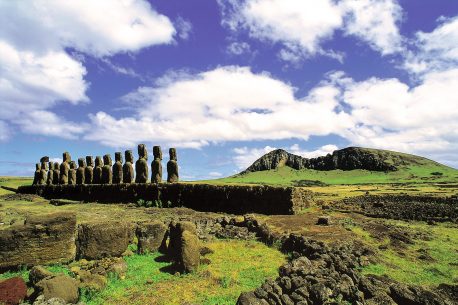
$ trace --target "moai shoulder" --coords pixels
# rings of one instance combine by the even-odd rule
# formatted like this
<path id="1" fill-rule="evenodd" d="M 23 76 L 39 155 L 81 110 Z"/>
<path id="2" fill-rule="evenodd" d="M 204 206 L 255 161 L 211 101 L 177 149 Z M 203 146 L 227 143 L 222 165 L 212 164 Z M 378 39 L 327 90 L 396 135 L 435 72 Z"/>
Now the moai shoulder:
<path id="1" fill-rule="evenodd" d="M 93 157 L 91 156 L 86 156 L 86 160 L 85 177 L 85 184 L 92 184 L 93 182 L 93 170 L 94 164 Z"/>
<path id="2" fill-rule="evenodd" d="M 161 147 L 159 146 L 154 146 L 153 149 L 154 160 L 152 161 L 151 166 L 152 175 L 151 176 L 151 183 L 161 183 L 162 181 L 162 164 L 161 162 L 162 158 L 162 154 Z"/>
<path id="3" fill-rule="evenodd" d="M 122 153 L 120 152 L 115 152 L 115 162 L 112 168 L 113 176 L 113 181 L 111 181 L 115 184 L 119 184 L 123 182 L 123 168 L 122 161 L 123 163 Z"/>
<path id="4" fill-rule="evenodd" d="M 179 180 L 178 168 L 176 150 L 175 148 L 171 148 L 170 147 L 169 152 L 170 159 L 167 164 L 167 174 L 168 174 L 167 178 L 167 182 L 172 183 L 178 182 Z"/>
<path id="5" fill-rule="evenodd" d="M 146 183 L 148 180 L 148 172 L 147 153 L 146 146 L 143 144 L 139 144 L 138 147 L 138 152 L 139 158 L 136 162 L 135 167 L 136 175 L 135 182 L 138 183 Z"/>
<path id="6" fill-rule="evenodd" d="M 133 152 L 130 150 L 126 150 L 125 153 L 125 162 L 123 166 L 123 182 L 126 183 L 133 183 L 134 181 L 133 157 Z"/>
<path id="7" fill-rule="evenodd" d="M 76 172 L 76 184 L 82 185 L 80 184 L 85 184 L 85 169 L 86 165 L 85 160 L 84 158 L 78 158 L 78 168 Z"/>
<path id="8" fill-rule="evenodd" d="M 112 182 L 112 160 L 110 155 L 108 154 L 107 154 L 103 156 L 104 165 L 102 168 L 102 179 L 101 183 L 104 184 L 111 184 Z"/>
<path id="9" fill-rule="evenodd" d="M 75 185 L 76 183 L 76 169 L 77 167 L 75 161 L 70 161 L 70 169 L 68 171 L 68 184 L 71 185 Z"/>

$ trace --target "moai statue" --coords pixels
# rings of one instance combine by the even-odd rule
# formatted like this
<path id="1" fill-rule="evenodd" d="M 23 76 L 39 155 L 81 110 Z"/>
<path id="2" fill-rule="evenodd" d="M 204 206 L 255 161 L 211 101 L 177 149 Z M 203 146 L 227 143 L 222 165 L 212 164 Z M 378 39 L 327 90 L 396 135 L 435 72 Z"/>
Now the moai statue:
<path id="1" fill-rule="evenodd" d="M 135 167 L 136 175 L 135 182 L 138 183 L 146 183 L 148 179 L 148 166 L 147 159 L 148 159 L 146 147 L 144 144 L 139 144 L 138 147 L 138 152 L 139 158 L 136 162 Z"/>
<path id="2" fill-rule="evenodd" d="M 102 170 L 102 174 L 101 183 L 104 184 L 112 184 L 113 173 L 112 172 L 112 160 L 110 155 L 108 154 L 107 154 L 103 156 L 104 167 L 103 165 Z"/>
<path id="3" fill-rule="evenodd" d="M 167 164 L 167 174 L 168 174 L 167 178 L 167 182 L 172 183 L 178 182 L 179 181 L 178 168 L 176 150 L 175 148 L 170 148 L 169 151 L 170 159 Z"/>
<path id="4" fill-rule="evenodd" d="M 154 146 L 153 149 L 154 160 L 152 161 L 151 166 L 152 175 L 151 178 L 151 183 L 161 183 L 162 181 L 162 162 L 161 164 L 162 156 L 162 152 L 160 146 Z"/>
<path id="5" fill-rule="evenodd" d="M 85 169 L 86 165 L 85 160 L 84 158 L 79 158 L 78 161 L 78 168 L 76 172 L 76 184 L 85 184 Z"/>
<path id="6" fill-rule="evenodd" d="M 45 185 L 47 180 L 48 164 L 48 162 L 41 162 L 41 169 L 38 177 L 37 184 L 40 185 Z"/>
<path id="7" fill-rule="evenodd" d="M 71 185 L 75 185 L 76 183 L 76 167 L 77 169 L 76 163 L 75 161 L 71 161 L 70 164 L 70 168 L 68 172 L 68 184 Z"/>
<path id="8" fill-rule="evenodd" d="M 123 166 L 123 183 L 132 183 L 134 182 L 134 178 L 133 159 L 133 154 L 131 150 L 126 150 L 125 153 L 125 162 Z"/>
<path id="9" fill-rule="evenodd" d="M 59 184 L 60 178 L 59 180 L 60 175 L 59 164 L 58 162 L 55 162 L 53 168 L 53 180 L 52 184 L 56 185 Z"/>
<path id="10" fill-rule="evenodd" d="M 92 184 L 93 182 L 93 176 L 94 164 L 93 157 L 91 156 L 86 156 L 86 160 L 85 175 L 85 184 Z"/>
<path id="11" fill-rule="evenodd" d="M 95 166 L 93 172 L 93 184 L 101 184 L 102 180 L 102 170 L 103 164 L 102 159 L 100 156 L 96 156 L 95 162 Z"/>
<path id="12" fill-rule="evenodd" d="M 123 161 L 121 152 L 115 152 L 115 162 L 112 168 L 113 176 L 113 183 L 115 184 L 119 184 L 123 182 L 123 168 L 122 163 Z"/>
<path id="13" fill-rule="evenodd" d="M 52 185 L 53 183 L 53 173 L 54 175 L 53 166 L 53 162 L 49 162 L 49 171 L 48 169 L 46 184 L 48 185 Z"/>
<path id="14" fill-rule="evenodd" d="M 59 182 L 61 184 L 68 184 L 68 176 L 70 167 L 71 157 L 69 153 L 68 152 L 64 152 L 63 155 L 63 161 L 60 165 L 60 169 Z"/>
<path id="15" fill-rule="evenodd" d="M 41 165 L 40 163 L 36 163 L 36 169 L 34 175 L 34 179 L 32 185 L 36 185 L 38 182 L 39 177 L 40 175 L 41 169 Z"/>

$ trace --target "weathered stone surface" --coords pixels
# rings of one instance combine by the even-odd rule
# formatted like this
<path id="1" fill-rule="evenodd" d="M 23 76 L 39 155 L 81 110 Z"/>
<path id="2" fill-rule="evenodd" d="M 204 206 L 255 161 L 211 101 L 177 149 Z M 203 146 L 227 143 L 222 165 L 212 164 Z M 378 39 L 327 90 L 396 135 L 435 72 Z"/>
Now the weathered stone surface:
<path id="1" fill-rule="evenodd" d="M 29 281 L 31 285 L 35 285 L 36 284 L 40 281 L 48 277 L 52 277 L 56 275 L 43 267 L 41 266 L 35 266 L 30 270 L 29 275 Z"/>
<path id="2" fill-rule="evenodd" d="M 153 150 L 154 159 L 151 164 L 151 171 L 152 173 L 151 178 L 151 182 L 154 183 L 161 183 L 162 181 L 162 162 L 161 164 L 162 156 L 162 152 L 160 146 L 155 146 L 154 145 Z"/>
<path id="3" fill-rule="evenodd" d="M 66 303 L 77 303 L 79 298 L 78 283 L 75 279 L 65 275 L 58 275 L 51 278 L 44 279 L 36 284 L 37 294 L 41 294 L 44 295 L 44 299 L 47 300 L 54 298 L 59 298 L 63 299 Z"/>
<path id="4" fill-rule="evenodd" d="M 180 271 L 186 273 L 195 272 L 199 266 L 200 262 L 200 249 L 199 240 L 197 235 L 187 230 L 184 230 L 181 236 L 180 243 L 180 255 L 177 263 Z"/>
<path id="5" fill-rule="evenodd" d="M 0 269 L 7 269 L 14 268 L 21 265 L 33 266 L 34 265 L 67 262 L 75 258 L 76 249 L 75 245 L 76 217 L 74 213 L 64 212 L 33 216 L 29 216 L 26 220 L 24 225 L 11 227 L 0 231 Z"/>
<path id="6" fill-rule="evenodd" d="M 107 283 L 107 279 L 105 276 L 98 274 L 93 274 L 88 271 L 81 270 L 78 274 L 78 275 L 80 282 L 79 287 L 82 288 L 88 289 L 94 291 L 100 291 L 104 288 L 105 288 Z"/>
<path id="7" fill-rule="evenodd" d="M 187 230 L 194 234 L 198 234 L 197 233 L 196 225 L 194 223 L 187 221 L 182 221 L 176 223 L 172 222 L 169 227 L 170 236 L 168 248 L 168 254 L 173 260 L 177 260 L 180 254 L 181 248 L 181 237 L 184 231 Z"/>
<path id="8" fill-rule="evenodd" d="M 136 174 L 135 181 L 137 183 L 146 183 L 148 180 L 148 172 L 147 153 L 146 146 L 143 144 L 139 144 L 138 147 L 138 152 L 139 158 L 136 162 L 135 167 Z"/>
<path id="9" fill-rule="evenodd" d="M 93 172 L 93 184 L 101 184 L 102 182 L 102 172 L 103 162 L 101 157 L 100 156 L 96 156 L 95 162 L 95 166 Z"/>
<path id="10" fill-rule="evenodd" d="M 107 154 L 103 156 L 104 167 L 103 165 L 102 170 L 102 179 L 101 183 L 104 184 L 112 184 L 113 175 L 112 170 L 112 160 L 110 155 L 108 154 Z"/>
<path id="11" fill-rule="evenodd" d="M 60 174 L 59 163 L 57 162 L 54 163 L 53 172 L 53 185 L 58 185 L 60 182 Z"/>
<path id="12" fill-rule="evenodd" d="M 158 221 L 153 221 L 151 222 L 143 223 L 138 226 L 136 230 L 136 233 L 138 241 L 138 253 L 142 254 L 146 252 L 153 252 L 157 251 L 162 244 L 164 240 L 166 234 L 167 228 L 162 222 Z"/>
<path id="13" fill-rule="evenodd" d="M 94 164 L 93 157 L 91 156 L 86 156 L 86 165 L 84 173 L 85 175 L 85 184 L 92 184 L 93 182 L 93 176 Z"/>
<path id="14" fill-rule="evenodd" d="M 85 169 L 86 165 L 85 160 L 84 158 L 79 158 L 78 161 L 78 168 L 76 172 L 76 184 L 81 185 L 81 184 L 85 184 Z"/>
<path id="15" fill-rule="evenodd" d="M 40 163 L 36 163 L 36 169 L 34 173 L 34 177 L 32 185 L 36 185 L 38 182 L 40 174 L 41 169 L 41 165 Z"/>
<path id="16" fill-rule="evenodd" d="M 64 152 L 63 155 L 63 161 L 60 165 L 59 183 L 62 184 L 68 184 L 68 176 L 70 168 L 71 157 L 69 153 L 68 152 Z"/>
<path id="17" fill-rule="evenodd" d="M 269 304 L 266 300 L 257 298 L 254 294 L 253 292 L 242 292 L 237 301 L 236 305 L 269 305 Z"/>
<path id="18" fill-rule="evenodd" d="M 318 225 L 323 225 L 327 226 L 331 224 L 330 216 L 319 216 L 317 222 Z"/>
<path id="19" fill-rule="evenodd" d="M 170 147 L 169 152 L 170 159 L 167 164 L 167 182 L 172 183 L 178 182 L 179 181 L 178 168 L 176 150 L 175 148 L 171 148 Z"/>
<path id="20" fill-rule="evenodd" d="M 52 185 L 53 183 L 53 172 L 54 174 L 53 167 L 53 163 L 51 162 L 48 163 L 49 168 L 47 173 L 47 177 L 46 184 L 48 185 Z"/>
<path id="21" fill-rule="evenodd" d="M 126 183 L 132 183 L 136 180 L 134 180 L 133 158 L 133 154 L 131 150 L 126 150 L 125 153 L 125 162 L 123 166 L 123 182 Z"/>
<path id="22" fill-rule="evenodd" d="M 27 294 L 27 289 L 26 285 L 24 281 L 21 277 L 15 277 L 5 280 L 0 280 L 0 304 L 13 305 L 19 304 L 20 302 L 26 298 Z"/>
<path id="23" fill-rule="evenodd" d="M 87 259 L 100 259 L 106 257 L 117 256 L 121 256 L 122 254 L 127 248 L 132 237 L 133 229 L 131 224 L 112 221 L 110 222 L 102 222 L 82 224 L 78 227 L 77 252 L 77 258 L 80 259 L 84 258 Z"/>
<path id="24" fill-rule="evenodd" d="M 37 183 L 38 185 L 42 185 L 46 184 L 47 178 L 48 166 L 48 162 L 42 162 L 41 164 L 41 168 L 40 172 L 38 176 Z"/>
<path id="25" fill-rule="evenodd" d="M 68 172 L 68 184 L 71 185 L 75 185 L 76 183 L 76 163 L 75 161 L 71 161 L 70 164 L 70 168 Z"/>
<path id="26" fill-rule="evenodd" d="M 121 152 L 115 152 L 115 162 L 112 168 L 113 176 L 113 181 L 111 181 L 115 184 L 119 184 L 123 182 L 123 167 L 122 163 L 123 161 Z"/>

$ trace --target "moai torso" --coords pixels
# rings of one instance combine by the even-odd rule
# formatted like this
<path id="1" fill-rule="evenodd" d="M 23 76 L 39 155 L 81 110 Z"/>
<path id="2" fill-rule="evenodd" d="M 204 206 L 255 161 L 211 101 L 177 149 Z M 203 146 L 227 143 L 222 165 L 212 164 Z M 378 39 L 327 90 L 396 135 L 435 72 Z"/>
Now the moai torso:
<path id="1" fill-rule="evenodd" d="M 92 184 L 93 182 L 93 169 L 94 165 L 93 158 L 92 156 L 86 156 L 86 160 L 85 175 L 85 184 Z"/>
<path id="2" fill-rule="evenodd" d="M 102 178 L 102 168 L 103 164 L 102 159 L 100 156 L 96 156 L 95 162 L 95 166 L 93 172 L 93 184 L 101 184 Z"/>
<path id="3" fill-rule="evenodd" d="M 123 182 L 123 178 L 122 153 L 120 152 L 115 152 L 115 162 L 112 168 L 113 176 L 113 181 L 111 181 L 115 184 L 118 184 Z"/>
<path id="4" fill-rule="evenodd" d="M 139 158 L 136 162 L 135 167 L 136 175 L 135 182 L 138 183 L 146 183 L 148 179 L 148 172 L 147 153 L 146 146 L 143 144 L 139 144 L 138 147 L 138 152 Z"/>
<path id="5" fill-rule="evenodd" d="M 85 184 L 85 168 L 86 166 L 84 158 L 79 158 L 78 161 L 78 168 L 76 171 L 76 184 Z"/>
<path id="6" fill-rule="evenodd" d="M 57 162 L 54 163 L 53 172 L 53 180 L 52 184 L 56 185 L 59 184 L 60 179 L 59 178 L 60 176 L 59 163 Z"/>
<path id="7" fill-rule="evenodd" d="M 153 149 L 154 160 L 152 161 L 151 166 L 152 175 L 151 176 L 151 183 L 161 183 L 162 181 L 162 166 L 161 162 L 162 158 L 162 152 L 160 146 L 154 146 Z"/>
<path id="8" fill-rule="evenodd" d="M 68 178 L 70 167 L 71 157 L 69 153 L 68 152 L 64 152 L 63 155 L 63 161 L 60 165 L 60 169 L 59 180 L 60 184 L 67 184 L 69 183 Z"/>
<path id="9" fill-rule="evenodd" d="M 47 175 L 47 179 L 46 184 L 48 185 L 52 185 L 53 183 L 53 172 L 54 174 L 53 167 L 53 163 L 51 162 L 49 162 L 49 169 Z"/>
<path id="10" fill-rule="evenodd" d="M 104 165 L 102 168 L 102 172 L 101 183 L 104 184 L 111 184 L 113 175 L 112 174 L 112 163 L 111 156 L 108 154 L 107 154 L 103 156 Z"/>
<path id="11" fill-rule="evenodd" d="M 38 177 L 37 184 L 41 185 L 45 185 L 47 180 L 47 175 L 48 169 L 47 164 L 48 166 L 48 162 L 42 162 L 41 165 L 41 169 Z"/>
<path id="12" fill-rule="evenodd" d="M 36 163 L 36 169 L 34 175 L 34 179 L 32 185 L 34 185 L 38 184 L 38 182 L 41 170 L 41 166 L 40 163 Z"/>
<path id="13" fill-rule="evenodd" d="M 131 150 L 126 150 L 125 153 L 125 161 L 126 161 L 123 166 L 123 182 L 126 183 L 132 183 L 134 182 L 134 178 L 133 159 L 133 154 Z"/>
<path id="14" fill-rule="evenodd" d="M 70 168 L 68 172 L 68 184 L 71 185 L 75 185 L 76 183 L 76 165 L 75 161 L 71 161 L 70 164 Z"/>
<path id="15" fill-rule="evenodd" d="M 170 148 L 169 150 L 170 160 L 167 164 L 167 182 L 172 183 L 178 182 L 179 181 L 178 168 L 176 150 L 175 148 Z"/>

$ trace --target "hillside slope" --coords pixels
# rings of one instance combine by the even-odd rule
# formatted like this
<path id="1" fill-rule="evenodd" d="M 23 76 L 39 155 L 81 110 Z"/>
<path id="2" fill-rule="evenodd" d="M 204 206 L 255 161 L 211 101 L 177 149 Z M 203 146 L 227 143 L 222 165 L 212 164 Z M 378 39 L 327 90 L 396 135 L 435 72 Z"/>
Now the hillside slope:
<path id="1" fill-rule="evenodd" d="M 275 150 L 266 154 L 257 160 L 244 171 L 234 176 L 218 180 L 219 182 L 234 183 L 253 183 L 287 185 L 314 185 L 322 183 L 327 184 L 350 184 L 389 183 L 458 182 L 458 170 L 449 167 L 423 157 L 391 151 L 356 147 L 343 148 L 325 156 L 309 159 L 289 153 L 284 150 Z"/>

